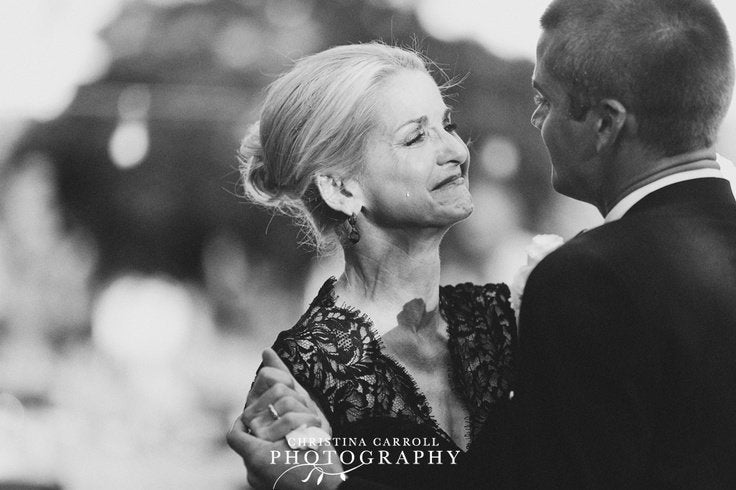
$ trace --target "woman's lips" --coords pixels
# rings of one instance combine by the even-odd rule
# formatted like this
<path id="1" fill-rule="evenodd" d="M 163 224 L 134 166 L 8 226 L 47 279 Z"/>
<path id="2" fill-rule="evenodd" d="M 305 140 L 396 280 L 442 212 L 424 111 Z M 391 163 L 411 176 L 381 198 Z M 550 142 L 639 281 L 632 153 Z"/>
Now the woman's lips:
<path id="1" fill-rule="evenodd" d="M 454 175 L 447 178 L 438 183 L 432 190 L 436 190 L 449 185 L 454 185 L 459 184 L 464 182 L 464 177 L 460 174 Z"/>

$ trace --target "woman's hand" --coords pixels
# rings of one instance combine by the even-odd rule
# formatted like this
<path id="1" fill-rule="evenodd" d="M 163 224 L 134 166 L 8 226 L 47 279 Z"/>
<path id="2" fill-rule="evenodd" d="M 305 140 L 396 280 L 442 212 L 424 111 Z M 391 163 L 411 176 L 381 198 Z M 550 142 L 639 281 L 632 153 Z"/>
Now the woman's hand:
<path id="1" fill-rule="evenodd" d="M 296 451 L 290 448 L 283 439 L 272 443 L 250 435 L 240 415 L 227 435 L 227 442 L 232 449 L 240 455 L 247 470 L 247 480 L 252 487 L 258 489 L 284 489 L 303 490 L 312 489 L 335 490 L 346 478 L 334 448 L 328 444 L 321 445 L 309 458 L 306 455 L 315 451 Z"/>
<path id="2" fill-rule="evenodd" d="M 307 392 L 293 377 L 286 366 L 272 349 L 266 349 L 263 353 L 263 364 L 248 395 L 245 410 L 240 418 L 247 428 L 259 438 L 273 442 L 281 439 L 294 430 L 304 426 L 318 427 L 325 431 L 327 436 L 331 435 L 331 429 L 323 413 Z"/>
<path id="3" fill-rule="evenodd" d="M 331 434 L 331 429 L 322 412 L 306 391 L 292 376 L 288 369 L 273 350 L 267 349 L 263 354 L 263 364 L 248 395 L 245 409 L 226 436 L 230 447 L 241 456 L 247 469 L 248 481 L 255 488 L 287 488 L 299 489 L 320 487 L 329 489 L 336 488 L 345 477 L 334 448 L 324 439 L 316 449 L 319 459 L 318 464 L 304 464 L 307 451 L 296 451 L 284 439 L 290 432 L 303 426 L 318 427 L 326 432 L 325 439 Z M 315 471 L 319 473 L 310 478 Z"/>

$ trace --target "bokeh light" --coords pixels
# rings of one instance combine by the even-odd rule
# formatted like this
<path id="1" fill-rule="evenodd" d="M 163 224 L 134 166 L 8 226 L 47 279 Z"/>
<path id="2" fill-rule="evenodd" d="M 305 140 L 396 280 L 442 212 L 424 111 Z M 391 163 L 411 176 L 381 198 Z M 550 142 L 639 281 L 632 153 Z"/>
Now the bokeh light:
<path id="1" fill-rule="evenodd" d="M 92 334 L 95 342 L 101 350 L 119 361 L 129 365 L 152 364 L 165 364 L 171 362 L 183 349 L 193 328 L 197 316 L 193 301 L 186 289 L 181 286 L 161 278 L 125 276 L 115 280 L 101 292 L 94 307 L 92 318 Z"/>
<path id="2" fill-rule="evenodd" d="M 247 488 L 241 461 L 226 447 L 223 436 L 240 410 L 265 346 L 271 345 L 277 332 L 293 324 L 327 277 L 342 272 L 342 256 L 319 257 L 297 244 L 301 234 L 287 221 L 243 202 L 235 151 L 246 127 L 255 121 L 266 84 L 298 57 L 335 44 L 373 39 L 431 46 L 427 55 L 441 59 L 451 75 L 467 75 L 452 101 L 462 136 L 472 141 L 471 183 L 476 209 L 472 217 L 451 230 L 443 245 L 443 282 L 508 281 L 525 260 L 524 250 L 534 232 L 556 233 L 567 238 L 602 220 L 593 207 L 551 194 L 547 156 L 529 120 L 532 96 L 529 82 L 540 14 L 548 0 L 337 0 L 0 0 L 0 62 L 5 70 L 0 82 L 0 377 L 0 487 L 11 481 L 39 489 L 158 488 L 231 490 Z M 723 128 L 720 151 L 734 161 L 736 156 L 736 116 L 733 109 Z M 729 27 L 736 25 L 736 2 L 717 0 Z M 724 169 L 736 187 L 736 168 L 725 164 Z"/>

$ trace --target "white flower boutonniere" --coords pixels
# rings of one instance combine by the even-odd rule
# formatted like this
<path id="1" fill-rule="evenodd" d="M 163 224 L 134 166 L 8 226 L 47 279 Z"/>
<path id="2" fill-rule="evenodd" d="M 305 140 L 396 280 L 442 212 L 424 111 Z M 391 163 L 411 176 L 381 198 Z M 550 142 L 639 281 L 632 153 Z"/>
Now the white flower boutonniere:
<path id="1" fill-rule="evenodd" d="M 523 266 L 518 270 L 513 279 L 510 287 L 511 295 L 510 302 L 515 311 L 518 320 L 519 311 L 525 285 L 528 278 L 534 267 L 545 257 L 564 243 L 563 238 L 557 235 L 551 234 L 543 234 L 534 236 L 531 244 L 526 248 L 527 258 L 527 264 Z"/>

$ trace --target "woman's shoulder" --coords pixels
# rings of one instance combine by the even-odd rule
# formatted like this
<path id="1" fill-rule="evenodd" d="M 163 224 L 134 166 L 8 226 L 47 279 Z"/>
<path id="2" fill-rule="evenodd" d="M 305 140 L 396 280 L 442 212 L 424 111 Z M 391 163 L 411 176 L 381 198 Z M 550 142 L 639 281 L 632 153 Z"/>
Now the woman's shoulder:
<path id="1" fill-rule="evenodd" d="M 515 316 L 509 300 L 510 294 L 509 287 L 503 283 L 480 284 L 464 283 L 453 286 L 443 286 L 441 294 L 442 312 L 448 324 L 450 353 L 459 367 L 453 370 L 453 381 L 467 396 L 470 414 L 469 427 L 473 438 L 478 435 L 496 401 L 509 398 L 514 382 L 514 354 L 516 339 L 516 325 Z"/>
<path id="2" fill-rule="evenodd" d="M 368 319 L 359 311 L 347 305 L 341 305 L 337 304 L 334 286 L 336 281 L 335 277 L 330 277 L 323 285 L 304 313 L 292 327 L 279 333 L 277 343 L 280 339 L 296 341 L 311 342 L 318 344 L 330 341 L 326 336 L 330 332 L 335 335 L 343 335 L 348 332 L 357 331 L 367 336 L 370 332 Z"/>
<path id="3" fill-rule="evenodd" d="M 462 335 L 474 332 L 485 335 L 501 330 L 505 336 L 511 336 L 515 330 L 516 326 L 515 314 L 510 301 L 511 294 L 508 286 L 504 283 L 491 283 L 480 285 L 467 282 L 451 286 L 442 286 L 440 292 L 440 308 L 444 318 L 449 322 L 451 334 Z"/>
<path id="4" fill-rule="evenodd" d="M 319 365 L 331 369 L 338 369 L 340 365 L 364 362 L 379 350 L 379 344 L 372 331 L 370 322 L 360 311 L 345 305 L 337 305 L 334 290 L 335 277 L 327 280 L 305 312 L 292 328 L 279 333 L 272 347 L 286 363 L 297 370 L 301 368 L 314 372 Z"/>
<path id="5" fill-rule="evenodd" d="M 501 306 L 510 306 L 510 290 L 507 284 L 503 283 L 489 283 L 481 285 L 468 282 L 452 285 L 445 285 L 440 287 L 440 301 L 448 304 L 474 306 L 485 308 L 496 305 Z"/>

